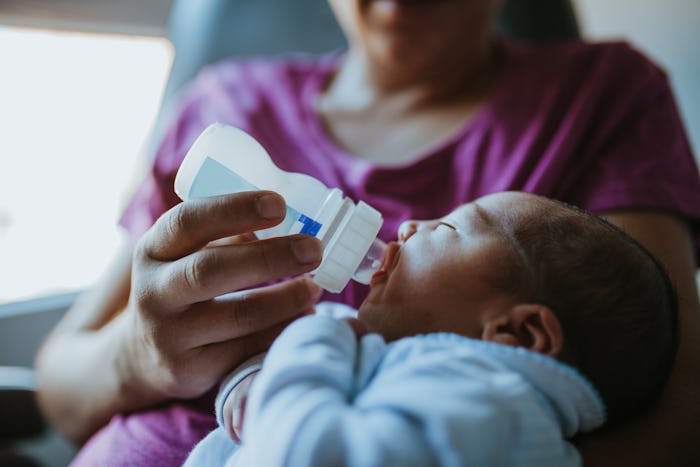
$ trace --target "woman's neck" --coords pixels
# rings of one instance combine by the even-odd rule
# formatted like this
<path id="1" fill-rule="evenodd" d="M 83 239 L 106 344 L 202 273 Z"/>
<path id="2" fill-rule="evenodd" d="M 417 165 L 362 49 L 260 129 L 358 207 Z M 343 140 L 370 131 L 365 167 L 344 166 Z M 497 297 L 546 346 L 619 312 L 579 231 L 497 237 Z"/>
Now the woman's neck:
<path id="1" fill-rule="evenodd" d="M 352 112 L 370 111 L 380 106 L 387 110 L 387 105 L 399 112 L 414 112 L 429 108 L 451 106 L 459 102 L 475 102 L 483 97 L 493 76 L 495 62 L 493 48 L 489 43 L 482 48 L 481 52 L 471 57 L 455 57 L 450 60 L 442 59 L 418 64 L 409 62 L 404 66 L 400 63 L 394 62 L 390 67 L 372 59 L 361 52 L 350 49 L 336 74 L 323 93 L 322 100 L 336 109 Z"/>
<path id="2" fill-rule="evenodd" d="M 349 52 L 342 63 L 339 70 L 319 97 L 316 109 L 329 135 L 342 148 L 357 157 L 372 161 L 381 165 L 401 165 L 411 162 L 453 136 L 468 124 L 487 97 L 495 75 L 496 65 L 495 54 L 489 53 L 486 57 L 475 60 L 457 70 L 453 68 L 435 68 L 423 73 L 398 70 L 393 74 L 386 73 L 379 67 L 372 67 L 365 57 Z"/>

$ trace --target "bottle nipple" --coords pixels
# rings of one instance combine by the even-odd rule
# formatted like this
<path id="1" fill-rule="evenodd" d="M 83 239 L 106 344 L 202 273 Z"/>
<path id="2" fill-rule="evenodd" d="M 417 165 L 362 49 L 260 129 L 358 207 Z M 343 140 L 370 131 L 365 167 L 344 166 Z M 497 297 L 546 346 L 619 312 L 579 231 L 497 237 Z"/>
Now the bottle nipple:
<path id="1" fill-rule="evenodd" d="M 356 281 L 363 284 L 369 284 L 372 277 L 379 268 L 381 266 L 382 258 L 387 248 L 387 244 L 378 238 L 375 238 L 352 277 Z"/>

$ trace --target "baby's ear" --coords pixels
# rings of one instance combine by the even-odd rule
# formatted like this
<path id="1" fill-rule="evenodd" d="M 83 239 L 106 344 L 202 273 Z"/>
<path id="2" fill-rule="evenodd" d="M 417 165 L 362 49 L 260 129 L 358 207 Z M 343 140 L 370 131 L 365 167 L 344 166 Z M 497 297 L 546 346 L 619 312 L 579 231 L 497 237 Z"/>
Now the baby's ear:
<path id="1" fill-rule="evenodd" d="M 488 320 L 485 324 L 482 333 L 481 339 L 502 344 L 526 348 L 532 351 L 552 356 L 557 356 L 563 347 L 563 332 L 559 321 L 555 314 L 547 306 L 536 304 L 521 304 L 515 306 L 506 312 Z"/>

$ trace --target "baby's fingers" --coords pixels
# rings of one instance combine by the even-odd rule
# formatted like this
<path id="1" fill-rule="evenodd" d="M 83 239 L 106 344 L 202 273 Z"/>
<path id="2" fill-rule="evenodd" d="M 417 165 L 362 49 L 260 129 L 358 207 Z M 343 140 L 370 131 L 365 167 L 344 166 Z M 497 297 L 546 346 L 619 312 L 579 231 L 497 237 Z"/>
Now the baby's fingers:
<path id="1" fill-rule="evenodd" d="M 224 405 L 224 425 L 232 440 L 237 443 L 241 443 L 246 404 L 250 387 L 258 372 L 254 372 L 242 379 L 236 386 L 229 395 Z"/>

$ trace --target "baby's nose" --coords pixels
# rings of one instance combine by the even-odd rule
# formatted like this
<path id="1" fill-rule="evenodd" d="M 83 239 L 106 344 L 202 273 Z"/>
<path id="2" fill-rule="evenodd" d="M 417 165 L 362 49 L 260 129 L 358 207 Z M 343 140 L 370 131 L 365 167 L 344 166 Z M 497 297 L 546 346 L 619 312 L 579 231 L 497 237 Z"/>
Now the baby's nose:
<path id="1" fill-rule="evenodd" d="M 407 240 L 417 231 L 418 227 L 419 221 L 412 220 L 408 220 L 401 223 L 398 229 L 397 236 L 398 234 L 398 239 L 400 243 L 404 242 Z"/>
<path id="2" fill-rule="evenodd" d="M 399 226 L 398 233 L 398 239 L 400 244 L 406 241 L 414 234 L 419 231 L 426 230 L 433 230 L 440 224 L 440 220 L 425 220 L 423 221 L 409 220 L 404 222 Z"/>

